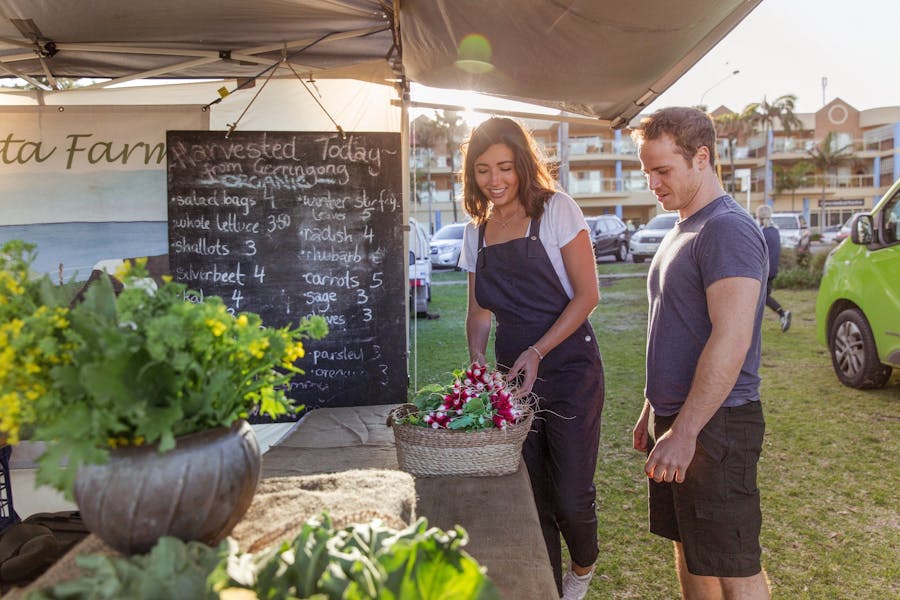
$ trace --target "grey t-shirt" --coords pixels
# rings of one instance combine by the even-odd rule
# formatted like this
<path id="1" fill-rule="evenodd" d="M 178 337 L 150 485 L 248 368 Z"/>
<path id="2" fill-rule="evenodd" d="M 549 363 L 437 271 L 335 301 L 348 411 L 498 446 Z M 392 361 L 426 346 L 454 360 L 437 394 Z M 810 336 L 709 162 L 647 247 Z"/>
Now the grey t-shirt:
<path id="1" fill-rule="evenodd" d="M 768 253 L 763 235 L 751 216 L 728 196 L 721 196 L 678 224 L 664 238 L 651 264 L 648 276 L 649 317 L 647 345 L 647 367 L 645 395 L 657 415 L 666 416 L 678 413 L 689 392 L 698 360 L 711 332 L 705 289 L 718 280 L 731 277 L 749 277 L 761 281 L 753 339 L 736 383 L 722 406 L 736 406 L 759 400 L 760 328 L 763 312 L 768 271 Z"/>

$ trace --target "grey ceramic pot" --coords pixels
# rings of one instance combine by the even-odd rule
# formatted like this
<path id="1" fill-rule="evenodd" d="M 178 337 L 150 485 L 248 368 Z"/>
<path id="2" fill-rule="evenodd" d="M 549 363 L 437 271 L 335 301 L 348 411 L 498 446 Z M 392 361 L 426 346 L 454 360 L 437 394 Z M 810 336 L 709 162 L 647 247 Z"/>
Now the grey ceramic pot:
<path id="1" fill-rule="evenodd" d="M 194 540 L 213 545 L 227 536 L 249 507 L 259 481 L 261 461 L 259 447 L 250 425 L 243 419 L 230 428 L 218 428 L 177 438 L 175 449 L 160 455 L 155 446 L 131 447 L 114 450 L 107 465 L 85 465 L 78 470 L 74 491 L 75 499 L 86 527 L 114 549 L 128 555 L 147 553 L 161 536 L 173 536 L 185 541 Z"/>

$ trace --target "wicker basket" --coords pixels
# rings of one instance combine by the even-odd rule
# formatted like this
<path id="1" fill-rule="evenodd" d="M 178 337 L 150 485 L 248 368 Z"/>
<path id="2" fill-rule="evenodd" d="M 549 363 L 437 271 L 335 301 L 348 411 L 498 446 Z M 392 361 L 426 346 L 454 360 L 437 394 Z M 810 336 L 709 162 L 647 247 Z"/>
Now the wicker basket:
<path id="1" fill-rule="evenodd" d="M 397 423 L 395 417 L 404 416 L 414 410 L 416 406 L 405 404 L 392 411 L 390 422 L 394 432 L 398 461 L 401 470 L 420 477 L 443 476 L 495 476 L 513 473 L 519 468 L 522 444 L 531 428 L 534 413 L 529 409 L 523 421 L 504 429 L 491 429 L 472 432 L 429 428 L 403 423 Z"/>

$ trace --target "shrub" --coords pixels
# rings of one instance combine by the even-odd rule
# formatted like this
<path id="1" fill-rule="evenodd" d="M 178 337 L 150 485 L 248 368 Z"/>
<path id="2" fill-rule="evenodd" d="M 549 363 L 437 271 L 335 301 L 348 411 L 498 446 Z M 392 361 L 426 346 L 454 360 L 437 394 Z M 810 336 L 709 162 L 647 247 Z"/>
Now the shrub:
<path id="1" fill-rule="evenodd" d="M 793 249 L 782 249 L 779 265 L 779 273 L 774 282 L 775 287 L 781 289 L 804 289 L 817 288 L 821 281 L 827 256 L 826 252 L 811 253 L 807 252 L 799 252 Z"/>

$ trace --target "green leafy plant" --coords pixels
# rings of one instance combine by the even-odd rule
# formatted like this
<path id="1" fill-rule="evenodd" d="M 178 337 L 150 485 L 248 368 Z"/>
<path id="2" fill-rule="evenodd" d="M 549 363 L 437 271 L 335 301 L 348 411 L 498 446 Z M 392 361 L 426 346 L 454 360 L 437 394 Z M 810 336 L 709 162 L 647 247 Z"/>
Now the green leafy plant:
<path id="1" fill-rule="evenodd" d="M 802 289 L 817 288 L 821 281 L 824 270 L 824 264 L 827 257 L 826 251 L 813 254 L 800 252 L 793 249 L 782 249 L 779 265 L 779 273 L 773 283 L 776 289 Z"/>
<path id="2" fill-rule="evenodd" d="M 16 442 L 23 427 L 33 427 L 35 437 L 50 444 L 39 460 L 38 479 L 70 495 L 78 465 L 106 462 L 110 449 L 127 445 L 157 444 L 161 453 L 174 447 L 176 436 L 224 426 L 256 413 L 278 418 L 295 410 L 283 389 L 293 376 L 303 372 L 295 363 L 304 356 L 303 339 L 319 339 L 327 333 L 327 325 L 321 317 L 304 318 L 295 326 L 272 328 L 263 326 L 258 315 L 251 313 L 230 314 L 220 298 L 213 296 L 200 303 L 185 301 L 192 296 L 184 285 L 169 281 L 158 287 L 149 280 L 141 262 L 116 274 L 126 287 L 117 295 L 108 276 L 88 286 L 82 301 L 71 307 L 47 277 L 33 278 L 28 268 L 33 257 L 33 247 L 16 241 L 0 249 L 0 334 L 7 345 L 0 355 L 0 432 Z M 59 466 L 67 458 L 68 468 Z"/>
<path id="3" fill-rule="evenodd" d="M 33 590 L 25 597 L 29 600 L 70 600 L 83 599 L 106 600 L 130 598 L 165 598 L 169 600 L 194 600 L 215 599 L 220 596 L 209 589 L 207 578 L 220 562 L 227 559 L 233 540 L 225 540 L 213 548 L 199 542 L 185 542 L 173 537 L 162 537 L 148 554 L 126 558 L 100 554 L 79 555 L 75 559 L 77 566 L 86 574 L 80 578 L 59 583 L 50 588 Z"/>
<path id="4" fill-rule="evenodd" d="M 321 600 L 383 600 L 409 598 L 420 600 L 497 600 L 501 596 L 480 565 L 461 548 L 467 543 L 467 533 L 459 526 L 447 531 L 429 527 L 424 517 L 402 530 L 395 530 L 377 521 L 335 529 L 326 513 L 321 518 L 308 520 L 296 537 L 257 554 L 242 553 L 234 539 L 228 538 L 214 548 L 195 542 L 184 543 L 174 538 L 163 537 L 147 555 L 124 558 L 95 555 L 77 557 L 76 562 L 87 574 L 79 579 L 32 593 L 28 600 L 45 600 L 89 597 L 99 599 L 126 598 L 303 598 Z"/>

